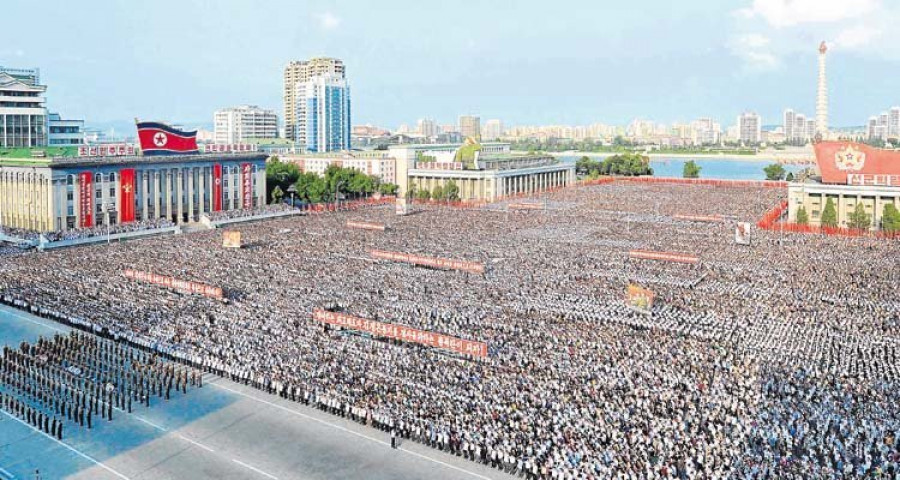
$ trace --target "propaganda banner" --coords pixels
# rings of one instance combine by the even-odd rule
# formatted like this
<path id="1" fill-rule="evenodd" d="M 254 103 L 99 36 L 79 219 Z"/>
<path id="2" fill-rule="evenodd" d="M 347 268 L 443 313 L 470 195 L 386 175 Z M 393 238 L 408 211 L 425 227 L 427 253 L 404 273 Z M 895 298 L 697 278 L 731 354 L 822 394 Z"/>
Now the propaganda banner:
<path id="1" fill-rule="evenodd" d="M 242 193 L 242 207 L 245 209 L 251 209 L 252 207 L 253 196 L 252 187 L 252 167 L 250 163 L 241 163 Z"/>
<path id="2" fill-rule="evenodd" d="M 434 268 L 450 270 L 457 270 L 477 274 L 484 274 L 485 270 L 484 264 L 475 262 L 462 261 L 444 258 L 440 258 L 395 252 L 370 249 L 369 253 L 374 258 L 406 263 Z"/>
<path id="3" fill-rule="evenodd" d="M 345 225 L 349 228 L 380 231 L 385 231 L 385 225 L 383 224 L 369 222 L 357 221 L 348 221 Z"/>
<path id="4" fill-rule="evenodd" d="M 720 223 L 724 223 L 724 217 L 717 215 L 710 215 L 712 216 L 702 215 L 677 214 L 672 217 L 679 220 L 683 220 L 697 222 Z"/>
<path id="5" fill-rule="evenodd" d="M 177 279 L 177 278 L 128 269 L 124 271 L 125 277 L 133 280 L 152 284 L 187 293 L 200 295 L 219 300 L 224 300 L 223 289 L 196 282 Z"/>
<path id="6" fill-rule="evenodd" d="M 534 203 L 510 203 L 507 208 L 510 210 L 544 210 L 544 204 Z"/>
<path id="7" fill-rule="evenodd" d="M 93 176 L 92 172 L 81 172 L 79 175 L 79 186 L 80 224 L 81 228 L 89 228 L 94 226 L 94 199 Z"/>
<path id="8" fill-rule="evenodd" d="M 122 223 L 133 222 L 135 219 L 135 212 L 136 208 L 135 193 L 136 186 L 135 177 L 135 169 L 130 168 L 126 169 L 121 169 L 119 173 L 120 181 L 120 202 L 119 209 Z"/>
<path id="9" fill-rule="evenodd" d="M 242 247 L 242 240 L 240 231 L 225 231 L 223 237 L 223 247 L 226 248 L 238 248 L 238 249 Z"/>
<path id="10" fill-rule="evenodd" d="M 651 290 L 644 288 L 632 283 L 627 286 L 626 293 L 626 304 L 628 307 L 641 313 L 648 314 L 651 312 L 655 295 Z"/>
<path id="11" fill-rule="evenodd" d="M 319 322 L 340 327 L 368 333 L 380 337 L 389 338 L 406 342 L 424 345 L 478 358 L 483 358 L 487 356 L 487 344 L 483 342 L 473 341 L 429 331 L 421 330 L 403 325 L 380 322 L 346 314 L 319 309 L 315 309 L 313 313 L 313 319 Z"/>
<path id="12" fill-rule="evenodd" d="M 682 253 L 653 251 L 647 250 L 629 250 L 629 258 L 640 259 L 653 260 L 674 262 L 678 263 L 695 264 L 699 262 L 699 257 Z"/>
<path id="13" fill-rule="evenodd" d="M 221 164 L 215 163 L 213 167 L 212 205 L 212 211 L 221 211 L 222 209 L 223 192 L 222 187 L 222 168 Z"/>
<path id="14" fill-rule="evenodd" d="M 751 228 L 751 224 L 747 222 L 738 222 L 735 226 L 735 243 L 739 245 L 750 245 Z"/>

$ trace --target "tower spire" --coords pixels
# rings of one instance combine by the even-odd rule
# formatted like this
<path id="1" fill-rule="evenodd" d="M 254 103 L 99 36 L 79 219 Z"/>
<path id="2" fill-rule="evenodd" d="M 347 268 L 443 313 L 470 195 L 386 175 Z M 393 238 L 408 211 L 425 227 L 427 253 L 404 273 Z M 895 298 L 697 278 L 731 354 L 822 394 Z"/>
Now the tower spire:
<path id="1" fill-rule="evenodd" d="M 816 103 L 816 133 L 817 137 L 824 139 L 828 137 L 828 99 L 827 86 L 826 63 L 826 54 L 828 49 L 826 43 L 822 41 L 818 50 L 819 54 L 818 63 L 818 83 Z"/>

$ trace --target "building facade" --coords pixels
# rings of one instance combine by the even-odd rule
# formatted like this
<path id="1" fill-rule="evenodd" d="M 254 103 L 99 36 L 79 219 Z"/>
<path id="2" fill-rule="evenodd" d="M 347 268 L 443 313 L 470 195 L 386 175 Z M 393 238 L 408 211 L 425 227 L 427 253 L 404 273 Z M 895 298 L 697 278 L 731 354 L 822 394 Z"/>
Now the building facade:
<path id="1" fill-rule="evenodd" d="M 883 140 L 883 141 L 900 139 L 900 107 L 893 107 L 886 112 L 883 112 L 879 115 L 870 117 L 867 123 L 867 127 L 866 134 L 868 139 L 873 140 Z"/>
<path id="2" fill-rule="evenodd" d="M 812 119 L 808 119 L 804 114 L 798 113 L 791 109 L 785 109 L 783 116 L 783 130 L 786 142 L 795 143 L 807 143 L 813 141 L 816 135 L 816 121 Z"/>
<path id="3" fill-rule="evenodd" d="M 257 154 L 232 154 L 228 155 L 192 155 L 157 157 L 89 157 L 55 158 L 47 161 L 41 166 L 25 166 L 13 160 L 0 161 L 0 227 L 15 228 L 42 232 L 63 231 L 94 226 L 166 218 L 180 224 L 199 221 L 201 216 L 211 212 L 254 208 L 265 204 L 265 156 Z"/>
<path id="4" fill-rule="evenodd" d="M 214 143 L 221 144 L 230 144 L 245 143 L 247 139 L 268 139 L 277 138 L 278 132 L 278 119 L 274 111 L 260 108 L 254 105 L 245 105 L 236 107 L 219 110 L 214 113 Z"/>
<path id="5" fill-rule="evenodd" d="M 335 75 L 313 77 L 306 82 L 297 84 L 295 94 L 296 135 L 295 140 L 303 151 L 320 153 L 349 150 L 351 135 L 351 111 L 350 88 L 345 78 Z"/>
<path id="6" fill-rule="evenodd" d="M 296 93 L 296 85 L 304 83 L 317 76 L 333 75 L 342 78 L 346 77 L 345 66 L 340 59 L 319 57 L 307 60 L 290 62 L 285 68 L 283 77 L 284 123 L 285 137 L 296 141 L 297 127 L 297 121 L 296 110 L 297 102 L 295 97 Z"/>
<path id="7" fill-rule="evenodd" d="M 0 67 L 0 148 L 19 148 L 40 147 L 48 145 L 47 122 L 47 111 L 45 107 L 45 98 L 46 86 L 40 84 L 40 75 L 38 69 L 16 69 Z"/>
<path id="8" fill-rule="evenodd" d="M 485 122 L 484 126 L 482 127 L 481 138 L 487 140 L 495 141 L 499 139 L 504 135 L 503 128 L 503 124 L 501 120 L 497 119 L 492 119 Z"/>
<path id="9" fill-rule="evenodd" d="M 745 112 L 739 116 L 737 120 L 738 132 L 738 138 L 742 143 L 753 144 L 761 142 L 762 132 L 761 118 L 758 114 L 751 112 Z"/>
<path id="10" fill-rule="evenodd" d="M 469 138 L 480 139 L 481 133 L 480 117 L 471 115 L 464 115 L 459 117 L 459 131 L 463 139 Z"/>
<path id="11" fill-rule="evenodd" d="M 58 113 L 49 113 L 48 118 L 48 142 L 49 146 L 75 146 L 85 144 L 84 120 L 71 120 L 63 119 Z"/>
<path id="12" fill-rule="evenodd" d="M 807 213 L 810 226 L 821 226 L 825 207 L 830 199 L 836 210 L 838 227 L 849 227 L 850 217 L 860 203 L 871 220 L 871 229 L 880 228 L 885 204 L 892 204 L 900 209 L 900 152 L 875 149 L 866 145 L 849 142 L 821 142 L 814 145 L 820 176 L 803 181 L 790 183 L 788 189 L 788 221 L 796 222 L 799 209 L 803 207 Z"/>
<path id="13" fill-rule="evenodd" d="M 291 154 L 279 156 L 280 161 L 293 163 L 297 165 L 301 172 L 310 172 L 322 176 L 328 167 L 332 165 L 344 168 L 351 168 L 377 177 L 384 183 L 397 184 L 396 169 L 396 160 L 390 156 L 389 152 L 381 150 L 371 150 L 367 151 L 357 151 L 337 153 L 315 154 Z"/>

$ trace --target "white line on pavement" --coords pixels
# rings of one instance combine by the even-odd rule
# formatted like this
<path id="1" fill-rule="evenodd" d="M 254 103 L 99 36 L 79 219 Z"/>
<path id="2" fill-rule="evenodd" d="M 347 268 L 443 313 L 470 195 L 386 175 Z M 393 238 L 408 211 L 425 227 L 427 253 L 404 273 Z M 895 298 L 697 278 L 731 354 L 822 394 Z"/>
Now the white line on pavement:
<path id="1" fill-rule="evenodd" d="M 149 421 L 142 417 L 137 415 L 132 415 L 140 421 L 153 427 L 161 431 L 166 431 L 166 429 L 165 428 L 158 425 Z"/>
<path id="2" fill-rule="evenodd" d="M 256 468 L 247 464 L 236 459 L 232 459 L 232 461 L 241 465 L 249 469 L 267 477 L 273 480 L 277 480 L 277 477 L 274 476 Z"/>
<path id="3" fill-rule="evenodd" d="M 10 315 L 28 322 L 54 330 L 61 333 L 67 333 L 64 329 L 42 322 L 37 321 L 33 319 L 23 316 L 10 309 L 4 308 L 3 310 Z"/>
<path id="4" fill-rule="evenodd" d="M 180 434 L 176 434 L 178 437 L 184 440 L 209 452 L 214 453 L 213 449 L 207 446 L 193 440 Z"/>
<path id="5" fill-rule="evenodd" d="M 99 466 L 120 478 L 124 480 L 130 480 L 129 478 L 103 463 L 84 453 L 42 431 L 35 429 L 22 420 L 12 415 L 5 411 L 0 410 L 0 412 L 15 420 L 29 428 L 37 431 L 43 435 L 67 449 L 88 460 Z"/>
<path id="6" fill-rule="evenodd" d="M 7 478 L 11 480 L 14 480 L 16 477 L 12 474 L 6 470 L 4 468 L 0 467 L 0 473 L 1 473 Z"/>
<path id="7" fill-rule="evenodd" d="M 322 424 L 327 425 L 345 432 L 387 446 L 391 446 L 388 442 L 348 429 L 344 427 L 291 409 L 225 386 L 210 382 L 208 383 L 212 385 L 245 397 L 271 406 L 293 414 Z M 399 450 L 429 461 L 436 463 L 484 480 L 491 480 L 490 478 L 460 467 L 455 466 L 422 454 L 417 453 L 400 447 Z"/>

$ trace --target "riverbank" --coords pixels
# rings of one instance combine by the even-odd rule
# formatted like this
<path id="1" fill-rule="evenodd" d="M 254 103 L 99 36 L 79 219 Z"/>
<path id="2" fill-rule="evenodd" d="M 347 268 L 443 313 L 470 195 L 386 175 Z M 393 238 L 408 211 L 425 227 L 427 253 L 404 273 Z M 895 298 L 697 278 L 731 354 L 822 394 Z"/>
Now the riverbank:
<path id="1" fill-rule="evenodd" d="M 774 162 L 785 163 L 798 163 L 805 162 L 813 166 L 815 162 L 813 153 L 767 151 L 754 154 L 739 154 L 727 152 L 715 153 L 650 153 L 646 155 L 653 159 L 710 159 L 740 162 L 751 162 L 770 163 Z M 588 152 L 567 151 L 563 152 L 544 152 L 555 157 L 576 157 L 587 156 L 593 158 L 605 158 L 617 154 L 613 152 Z M 526 154 L 529 152 L 522 152 L 516 151 L 515 154 Z"/>

